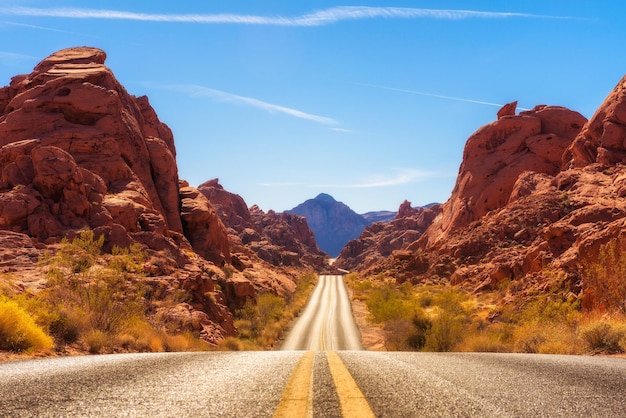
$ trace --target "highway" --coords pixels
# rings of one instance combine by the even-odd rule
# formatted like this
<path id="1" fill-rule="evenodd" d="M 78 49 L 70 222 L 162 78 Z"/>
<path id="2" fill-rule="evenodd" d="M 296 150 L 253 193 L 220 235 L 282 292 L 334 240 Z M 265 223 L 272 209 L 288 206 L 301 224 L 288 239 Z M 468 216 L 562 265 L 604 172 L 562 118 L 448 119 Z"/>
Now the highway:
<path id="1" fill-rule="evenodd" d="M 624 417 L 626 409 L 626 358 L 518 354 L 373 352 L 354 349 L 352 337 L 342 337 L 339 329 L 349 316 L 345 308 L 342 280 L 334 275 L 320 280 L 311 301 L 312 311 L 321 313 L 322 320 L 312 313 L 304 312 L 292 330 L 298 337 L 288 337 L 283 347 L 294 347 L 290 350 L 266 352 L 152 353 L 72 357 L 14 361 L 0 364 L 0 417 L 348 417 Z"/>
<path id="2" fill-rule="evenodd" d="M 281 348 L 283 350 L 362 350 L 360 335 L 351 310 L 351 303 L 342 276 L 336 275 L 322 275 L 305 308 L 285 340 Z"/>

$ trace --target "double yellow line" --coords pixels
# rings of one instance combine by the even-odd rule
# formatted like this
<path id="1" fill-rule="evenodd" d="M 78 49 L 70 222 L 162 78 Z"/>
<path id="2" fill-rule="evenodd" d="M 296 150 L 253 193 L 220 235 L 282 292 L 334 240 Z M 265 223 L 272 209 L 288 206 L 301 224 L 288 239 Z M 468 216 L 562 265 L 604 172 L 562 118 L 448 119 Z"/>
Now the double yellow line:
<path id="1" fill-rule="evenodd" d="M 284 390 L 279 404 L 273 418 L 294 417 L 312 417 L 312 376 L 315 351 L 308 351 L 302 357 L 294 369 Z M 337 353 L 333 351 L 325 351 L 329 367 L 338 396 L 343 417 L 375 417 L 366 399 Z"/>

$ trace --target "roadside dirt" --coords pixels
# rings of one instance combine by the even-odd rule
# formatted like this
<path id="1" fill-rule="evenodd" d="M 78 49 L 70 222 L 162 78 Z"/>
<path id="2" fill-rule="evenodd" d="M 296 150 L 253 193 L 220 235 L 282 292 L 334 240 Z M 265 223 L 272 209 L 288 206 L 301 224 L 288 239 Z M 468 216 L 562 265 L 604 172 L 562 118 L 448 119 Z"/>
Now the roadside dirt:
<path id="1" fill-rule="evenodd" d="M 368 313 L 366 305 L 363 301 L 356 300 L 351 298 L 353 314 L 359 330 L 360 331 L 362 343 L 364 348 L 369 351 L 386 351 L 385 344 L 384 333 L 382 327 L 372 323 L 367 319 Z"/>

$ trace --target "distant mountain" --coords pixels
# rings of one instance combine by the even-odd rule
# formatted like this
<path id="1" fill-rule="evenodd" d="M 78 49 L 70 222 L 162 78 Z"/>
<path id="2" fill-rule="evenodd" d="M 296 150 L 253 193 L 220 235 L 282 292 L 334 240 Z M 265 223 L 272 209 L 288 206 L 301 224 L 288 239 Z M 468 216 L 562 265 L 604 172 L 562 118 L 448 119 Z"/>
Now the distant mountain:
<path id="1" fill-rule="evenodd" d="M 396 216 L 397 212 L 389 211 L 377 211 L 373 212 L 368 212 L 361 215 L 369 224 L 376 222 L 387 222 L 393 220 Z"/>
<path id="2" fill-rule="evenodd" d="M 285 212 L 296 214 L 305 217 L 309 226 L 314 234 L 319 248 L 334 258 L 339 255 L 342 249 L 349 241 L 358 237 L 371 222 L 367 220 L 364 216 L 358 214 L 343 203 L 336 201 L 332 196 L 322 193 L 313 199 L 310 199 L 290 210 Z"/>

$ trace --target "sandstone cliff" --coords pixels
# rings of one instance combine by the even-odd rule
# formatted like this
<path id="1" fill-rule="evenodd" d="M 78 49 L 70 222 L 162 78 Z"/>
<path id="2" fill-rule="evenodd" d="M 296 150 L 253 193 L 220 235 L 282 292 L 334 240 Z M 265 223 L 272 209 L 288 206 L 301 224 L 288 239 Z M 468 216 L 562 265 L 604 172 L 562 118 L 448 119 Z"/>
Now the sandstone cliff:
<path id="1" fill-rule="evenodd" d="M 514 104 L 501 109 L 498 120 L 481 128 L 467 140 L 456 184 L 451 196 L 424 234 L 395 256 L 383 258 L 367 267 L 368 273 L 391 273 L 400 281 L 408 280 L 413 282 L 436 281 L 460 284 L 475 290 L 496 289 L 504 282 L 508 283 L 512 298 L 550 288 L 581 297 L 586 307 L 594 307 L 598 296 L 585 279 L 584 266 L 595 260 L 605 244 L 616 241 L 621 249 L 626 239 L 626 169 L 624 165 L 626 154 L 626 79 L 623 79 L 589 121 L 576 112 L 561 107 L 541 106 L 516 115 Z"/>
<path id="2" fill-rule="evenodd" d="M 367 273 L 369 269 L 388 257 L 399 258 L 410 256 L 410 254 L 403 250 L 420 237 L 439 213 L 440 205 L 436 204 L 425 208 L 413 208 L 410 202 L 406 201 L 401 204 L 394 220 L 385 222 L 376 222 L 369 226 L 365 230 L 357 239 L 349 241 L 334 264 L 338 268 L 348 270 L 358 270 Z M 394 275 L 403 274 L 397 270 Z"/>
<path id="3" fill-rule="evenodd" d="M 147 275 L 144 282 L 163 298 L 183 292 L 187 301 L 159 314 L 175 318 L 212 343 L 236 332 L 231 311 L 261 290 L 284 294 L 293 292 L 298 269 L 311 267 L 292 258 L 293 270 L 287 271 L 238 263 L 238 270 L 230 266 L 242 260 L 232 256 L 228 230 L 207 197 L 200 191 L 179 179 L 173 133 L 158 118 L 146 97 L 135 97 L 128 93 L 105 64 L 106 54 L 97 48 L 81 47 L 58 51 L 39 63 L 30 74 L 13 77 L 8 87 L 0 88 L 0 242 L 0 273 L 18 277 L 22 289 L 33 292 L 46 285 L 42 267 L 38 262 L 47 251 L 55 251 L 61 239 L 74 237 L 82 230 L 93 230 L 97 236 L 104 235 L 106 252 L 116 246 L 126 247 L 134 243 L 140 244 L 149 257 L 143 268 Z M 295 234 L 307 233 L 299 221 L 286 219 L 287 230 Z M 233 207 L 233 218 L 239 212 Z M 277 252 L 293 251 L 280 248 Z"/>
<path id="4" fill-rule="evenodd" d="M 285 279 L 284 274 L 289 278 L 294 269 L 308 269 L 321 272 L 324 268 L 326 255 L 318 249 L 313 233 L 308 226 L 305 218 L 294 214 L 278 214 L 273 211 L 265 213 L 256 206 L 248 208 L 243 198 L 224 189 L 216 178 L 198 186 L 198 190 L 207 198 L 226 227 L 232 255 L 232 266 L 239 271 L 250 270 L 264 270 L 265 274 L 258 274 L 252 284 L 260 291 L 275 290 L 280 294 L 286 294 L 293 290 L 293 282 Z M 283 276 L 277 275 L 276 271 L 283 272 Z"/>

